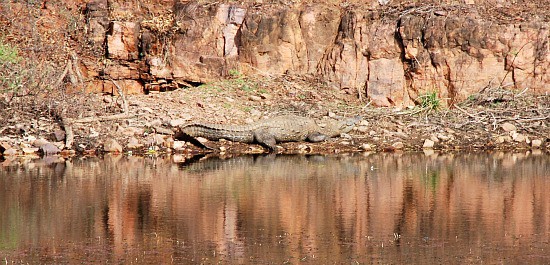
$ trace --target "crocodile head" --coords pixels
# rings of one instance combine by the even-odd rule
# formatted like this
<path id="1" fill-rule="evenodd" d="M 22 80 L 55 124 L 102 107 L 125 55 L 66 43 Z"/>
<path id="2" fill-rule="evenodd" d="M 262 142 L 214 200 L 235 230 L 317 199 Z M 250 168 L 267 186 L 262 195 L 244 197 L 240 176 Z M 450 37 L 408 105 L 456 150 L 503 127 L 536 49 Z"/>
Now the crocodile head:
<path id="1" fill-rule="evenodd" d="M 356 117 L 346 118 L 328 125 L 325 129 L 327 129 L 326 130 L 325 134 L 330 135 L 328 136 L 334 137 L 338 136 L 343 133 L 347 133 L 351 131 L 354 127 L 362 118 L 361 116 L 354 116 Z"/>

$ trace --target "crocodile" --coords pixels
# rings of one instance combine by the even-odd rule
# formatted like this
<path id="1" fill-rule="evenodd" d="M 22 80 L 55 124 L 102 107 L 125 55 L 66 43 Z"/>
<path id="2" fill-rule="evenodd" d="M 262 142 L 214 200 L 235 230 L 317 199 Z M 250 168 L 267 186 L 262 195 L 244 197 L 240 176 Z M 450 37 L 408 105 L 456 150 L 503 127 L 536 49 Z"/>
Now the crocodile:
<path id="1" fill-rule="evenodd" d="M 299 141 L 320 142 L 350 131 L 361 118 L 357 117 L 350 118 L 338 121 L 330 121 L 322 128 L 314 119 L 295 115 L 285 115 L 268 119 L 245 125 L 232 125 L 197 123 L 190 123 L 179 126 L 178 130 L 176 134 L 176 138 L 195 139 L 192 143 L 201 147 L 206 147 L 198 142 L 195 137 L 202 137 L 211 140 L 215 140 L 224 139 L 236 142 L 251 143 L 257 143 L 273 151 L 277 149 L 276 144 L 282 142 L 295 142 Z"/>

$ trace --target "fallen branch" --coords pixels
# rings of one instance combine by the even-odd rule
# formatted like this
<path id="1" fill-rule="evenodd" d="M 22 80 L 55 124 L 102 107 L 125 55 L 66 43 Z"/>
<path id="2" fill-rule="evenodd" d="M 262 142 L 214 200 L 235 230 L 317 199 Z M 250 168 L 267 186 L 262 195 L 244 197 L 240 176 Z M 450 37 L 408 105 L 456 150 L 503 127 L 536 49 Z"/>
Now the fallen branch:
<path id="1" fill-rule="evenodd" d="M 122 114 L 117 114 L 106 116 L 93 117 L 89 117 L 78 119 L 73 121 L 73 123 L 86 123 L 98 121 L 105 121 L 121 119 L 126 119 L 135 117 L 135 115 L 130 115 L 126 113 L 120 113 Z"/>

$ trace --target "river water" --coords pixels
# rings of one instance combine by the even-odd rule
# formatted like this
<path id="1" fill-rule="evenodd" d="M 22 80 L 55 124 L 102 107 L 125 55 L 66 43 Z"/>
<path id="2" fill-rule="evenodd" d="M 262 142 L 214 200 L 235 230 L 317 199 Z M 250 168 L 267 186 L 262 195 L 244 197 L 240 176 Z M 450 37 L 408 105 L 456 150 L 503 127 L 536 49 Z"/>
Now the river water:
<path id="1" fill-rule="evenodd" d="M 454 154 L 392 153 L 327 156 L 246 156 L 231 158 L 198 158 L 184 161 L 179 157 L 141 157 L 129 156 L 83 157 L 66 160 L 58 158 L 4 160 L 0 168 L 0 264 L 23 263 L 57 264 L 62 263 L 211 264 L 215 263 L 294 264 L 496 264 L 550 264 L 550 155 L 526 152 L 522 153 L 458 153 Z"/>

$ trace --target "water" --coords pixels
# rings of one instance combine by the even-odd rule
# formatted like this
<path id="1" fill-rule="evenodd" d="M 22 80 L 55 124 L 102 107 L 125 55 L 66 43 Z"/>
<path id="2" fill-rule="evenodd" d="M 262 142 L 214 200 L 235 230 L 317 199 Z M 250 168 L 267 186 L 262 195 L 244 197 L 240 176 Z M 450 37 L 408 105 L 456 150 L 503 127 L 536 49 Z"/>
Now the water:
<path id="1" fill-rule="evenodd" d="M 214 158 L 176 163 L 177 157 L 160 158 L 109 156 L 102 158 L 76 158 L 64 161 L 58 158 L 3 161 L 0 170 L 0 263 L 117 263 L 192 264 L 235 263 L 274 264 L 294 263 L 313 264 L 466 264 L 550 264 L 550 156 L 544 154 L 522 153 L 397 154 L 383 153 L 336 156 L 246 156 L 227 159 Z"/>

